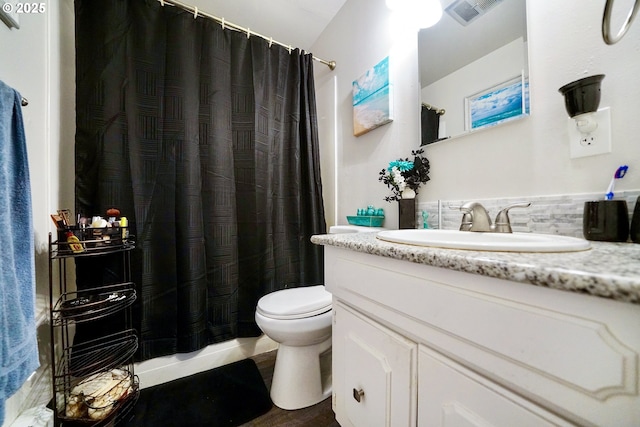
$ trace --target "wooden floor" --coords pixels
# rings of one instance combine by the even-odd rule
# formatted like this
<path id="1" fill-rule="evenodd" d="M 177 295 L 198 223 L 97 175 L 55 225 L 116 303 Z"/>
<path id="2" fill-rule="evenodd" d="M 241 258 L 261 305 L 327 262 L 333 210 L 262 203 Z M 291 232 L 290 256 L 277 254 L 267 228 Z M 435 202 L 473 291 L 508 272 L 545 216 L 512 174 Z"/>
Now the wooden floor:
<path id="1" fill-rule="evenodd" d="M 283 410 L 275 406 L 266 414 L 241 426 L 271 427 L 284 426 L 335 427 L 341 427 L 336 421 L 331 406 L 331 397 L 316 405 L 303 409 L 292 411 Z M 274 351 L 258 355 L 252 358 L 256 363 L 266 384 L 267 388 L 270 388 L 275 362 L 276 351 Z"/>

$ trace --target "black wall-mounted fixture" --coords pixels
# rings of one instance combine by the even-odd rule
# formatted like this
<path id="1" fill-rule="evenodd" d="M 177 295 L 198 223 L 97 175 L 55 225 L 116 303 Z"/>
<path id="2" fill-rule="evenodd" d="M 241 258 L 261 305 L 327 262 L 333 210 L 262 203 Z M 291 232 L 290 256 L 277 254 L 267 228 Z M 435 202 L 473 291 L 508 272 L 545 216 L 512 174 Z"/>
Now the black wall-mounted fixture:
<path id="1" fill-rule="evenodd" d="M 570 117 L 574 117 L 581 114 L 597 111 L 600 102 L 601 92 L 601 83 L 605 76 L 604 74 L 600 74 L 580 79 L 563 86 L 559 90 L 564 96 L 566 109 Z"/>
<path id="2" fill-rule="evenodd" d="M 563 94 L 565 101 L 565 105 L 567 112 L 571 118 L 575 118 L 579 130 L 583 133 L 587 133 L 591 132 L 597 128 L 597 122 L 593 119 L 589 113 L 597 112 L 601 96 L 601 83 L 605 76 L 604 74 L 600 74 L 583 78 L 562 86 L 558 91 Z"/>

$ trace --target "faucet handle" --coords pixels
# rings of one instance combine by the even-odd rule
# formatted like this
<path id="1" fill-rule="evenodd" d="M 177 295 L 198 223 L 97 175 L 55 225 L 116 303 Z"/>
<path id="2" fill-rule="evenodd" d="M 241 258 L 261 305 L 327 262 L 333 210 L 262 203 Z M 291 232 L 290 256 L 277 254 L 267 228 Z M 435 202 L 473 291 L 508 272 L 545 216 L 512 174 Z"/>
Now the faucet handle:
<path id="1" fill-rule="evenodd" d="M 464 212 L 460 228 L 460 231 L 478 231 L 482 232 L 491 231 L 491 220 L 486 210 L 482 204 L 471 201 L 463 204 L 456 208 L 463 212 Z"/>
<path id="2" fill-rule="evenodd" d="M 460 227 L 460 231 L 469 231 L 471 227 L 473 218 L 472 215 L 471 210 L 465 207 L 463 208 L 464 205 L 448 205 L 449 209 L 454 210 L 458 210 L 463 212 L 463 214 Z"/>
<path id="3" fill-rule="evenodd" d="M 531 206 L 531 202 L 525 202 L 521 203 L 515 203 L 507 206 L 498 212 L 495 222 L 495 231 L 498 232 L 508 233 L 512 233 L 512 228 L 510 223 L 510 219 L 508 215 L 509 210 L 513 208 L 525 208 Z"/>
<path id="4" fill-rule="evenodd" d="M 463 212 L 461 223 L 459 230 L 462 231 L 470 231 L 473 221 L 472 210 L 467 207 L 467 203 L 462 205 L 448 205 L 449 209 L 454 210 L 458 210 Z"/>

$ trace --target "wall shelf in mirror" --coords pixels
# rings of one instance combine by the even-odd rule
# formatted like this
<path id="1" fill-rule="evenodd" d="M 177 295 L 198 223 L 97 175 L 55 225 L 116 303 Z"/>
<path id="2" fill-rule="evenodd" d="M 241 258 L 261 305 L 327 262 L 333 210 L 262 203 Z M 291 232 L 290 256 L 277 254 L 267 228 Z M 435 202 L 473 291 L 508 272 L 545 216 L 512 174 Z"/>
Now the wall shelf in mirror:
<path id="1" fill-rule="evenodd" d="M 471 122 L 469 100 L 511 81 L 517 76 L 521 83 L 522 113 L 513 115 L 509 120 L 495 120 L 490 127 L 529 115 L 528 83 L 529 79 L 527 36 L 526 0 L 501 0 L 466 25 L 462 24 L 449 13 L 444 13 L 439 23 L 430 28 L 420 30 L 418 37 L 419 72 L 422 103 L 436 105 L 447 112 L 439 117 L 438 134 L 423 131 L 422 145 L 468 134 L 487 127 L 474 128 Z M 458 0 L 444 0 L 442 6 L 450 11 Z M 493 100 L 497 102 L 497 94 L 493 91 Z"/>

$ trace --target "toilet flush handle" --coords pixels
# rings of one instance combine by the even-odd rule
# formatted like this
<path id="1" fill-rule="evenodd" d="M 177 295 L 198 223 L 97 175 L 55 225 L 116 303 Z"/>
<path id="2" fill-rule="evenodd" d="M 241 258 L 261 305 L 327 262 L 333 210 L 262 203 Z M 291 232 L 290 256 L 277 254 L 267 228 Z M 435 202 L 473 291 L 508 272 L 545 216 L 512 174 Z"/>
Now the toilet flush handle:
<path id="1" fill-rule="evenodd" d="M 353 398 L 359 403 L 364 395 L 365 394 L 363 390 L 361 389 L 355 390 L 357 389 L 353 388 Z"/>

